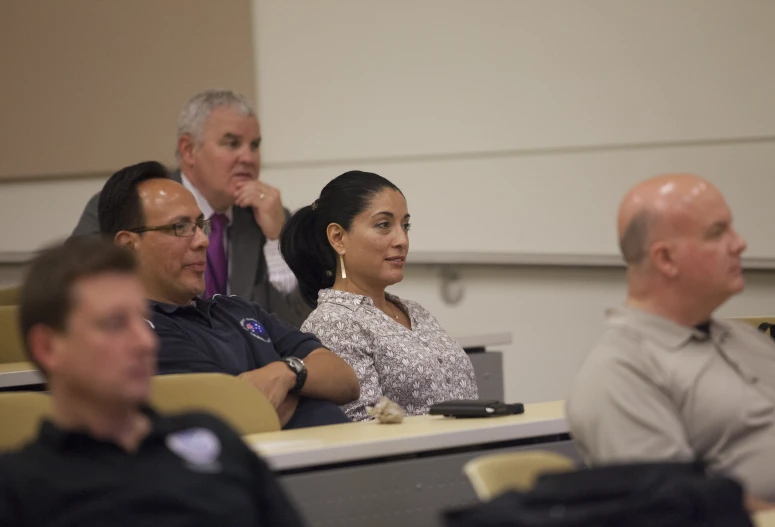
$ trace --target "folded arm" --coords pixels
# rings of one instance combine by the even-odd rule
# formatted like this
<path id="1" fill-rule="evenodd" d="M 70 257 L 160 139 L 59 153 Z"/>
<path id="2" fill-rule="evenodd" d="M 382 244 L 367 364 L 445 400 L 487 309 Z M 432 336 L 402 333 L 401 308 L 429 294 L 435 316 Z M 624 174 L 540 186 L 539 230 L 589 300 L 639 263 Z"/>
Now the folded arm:
<path id="1" fill-rule="evenodd" d="M 360 388 L 357 376 L 351 367 L 341 358 L 326 348 L 318 348 L 310 353 L 304 360 L 308 373 L 306 381 L 301 391 L 302 396 L 328 400 L 340 405 L 352 402 L 360 396 Z"/>

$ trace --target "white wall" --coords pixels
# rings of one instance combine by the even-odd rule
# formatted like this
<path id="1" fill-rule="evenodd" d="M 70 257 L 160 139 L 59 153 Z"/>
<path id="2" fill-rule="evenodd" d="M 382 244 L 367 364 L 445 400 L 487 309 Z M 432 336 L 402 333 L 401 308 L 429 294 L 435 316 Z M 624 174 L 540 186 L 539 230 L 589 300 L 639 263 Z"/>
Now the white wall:
<path id="1" fill-rule="evenodd" d="M 460 250 L 613 253 L 615 247 L 614 217 L 619 197 L 635 181 L 663 171 L 700 171 L 726 190 L 755 256 L 775 256 L 771 233 L 775 209 L 769 205 L 775 158 L 775 31 L 775 3 L 761 0 L 480 0 L 309 1 L 254 0 L 258 102 L 265 138 L 263 176 L 281 186 L 293 207 L 312 202 L 325 182 L 347 169 L 371 169 L 397 182 L 407 194 L 413 218 L 412 250 Z M 563 397 L 578 365 L 600 331 L 604 308 L 624 300 L 623 269 L 462 267 L 466 296 L 458 306 L 444 305 L 439 294 L 438 268 L 410 266 L 396 292 L 428 306 L 452 335 L 511 330 L 514 343 L 505 349 L 506 395 L 509 400 L 533 401 Z M 749 290 L 719 311 L 723 316 L 775 313 L 775 274 L 748 272 Z"/>
<path id="2" fill-rule="evenodd" d="M 774 72 L 773 67 L 775 3 L 765 0 L 397 0 L 386 2 L 371 0 L 295 1 L 254 0 L 257 82 L 262 120 L 275 133 L 267 138 L 265 156 L 270 164 L 471 153 L 577 146 L 608 146 L 638 143 L 772 135 L 775 116 Z"/>
<path id="3" fill-rule="evenodd" d="M 616 256 L 617 246 L 612 220 L 620 196 L 636 181 L 664 171 L 698 171 L 725 191 L 749 240 L 749 255 L 775 261 L 775 252 L 768 226 L 775 222 L 775 211 L 763 198 L 775 192 L 775 68 L 771 67 L 775 50 L 775 2 L 720 0 L 425 0 L 301 2 L 254 0 L 258 98 L 263 127 L 270 131 L 264 144 L 265 176 L 295 180 L 285 193 L 294 206 L 312 202 L 325 181 L 353 167 L 376 171 L 398 184 L 408 197 L 414 221 L 414 251 L 510 253 L 519 255 Z"/>

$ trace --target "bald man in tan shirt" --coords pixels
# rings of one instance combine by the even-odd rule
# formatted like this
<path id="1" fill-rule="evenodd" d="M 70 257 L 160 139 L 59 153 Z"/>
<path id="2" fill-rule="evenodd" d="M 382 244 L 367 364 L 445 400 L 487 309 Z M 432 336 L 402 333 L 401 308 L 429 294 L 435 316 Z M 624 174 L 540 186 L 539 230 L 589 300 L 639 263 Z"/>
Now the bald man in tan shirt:
<path id="1" fill-rule="evenodd" d="M 583 454 L 590 463 L 703 460 L 713 471 L 739 479 L 747 489 L 749 508 L 767 508 L 775 499 L 775 344 L 766 336 L 745 324 L 711 318 L 714 310 L 744 288 L 740 257 L 747 244 L 732 226 L 732 215 L 719 190 L 698 176 L 678 174 L 655 177 L 636 186 L 624 197 L 617 220 L 621 250 L 628 267 L 628 295 L 626 306 L 608 311 L 604 335 L 588 356 L 574 384 L 567 407 L 572 432 Z"/>

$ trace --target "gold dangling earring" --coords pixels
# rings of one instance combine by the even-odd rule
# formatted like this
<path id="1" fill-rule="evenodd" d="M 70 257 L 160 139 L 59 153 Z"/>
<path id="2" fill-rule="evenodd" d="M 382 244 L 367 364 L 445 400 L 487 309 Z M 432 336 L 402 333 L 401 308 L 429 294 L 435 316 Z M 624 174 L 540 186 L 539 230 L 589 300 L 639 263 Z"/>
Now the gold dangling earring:
<path id="1" fill-rule="evenodd" d="M 344 255 L 340 254 L 340 259 L 341 275 L 342 279 L 346 279 L 347 275 L 346 274 L 344 261 L 343 256 Z"/>

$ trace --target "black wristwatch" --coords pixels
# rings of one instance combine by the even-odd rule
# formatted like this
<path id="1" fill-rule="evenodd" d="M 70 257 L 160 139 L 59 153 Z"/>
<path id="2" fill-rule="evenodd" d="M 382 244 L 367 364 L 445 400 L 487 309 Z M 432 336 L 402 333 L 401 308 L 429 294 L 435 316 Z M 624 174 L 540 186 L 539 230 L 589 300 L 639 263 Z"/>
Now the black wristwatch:
<path id="1" fill-rule="evenodd" d="M 302 360 L 295 357 L 285 357 L 283 360 L 296 375 L 296 383 L 294 387 L 289 393 L 299 393 L 304 385 L 307 377 L 307 368 Z"/>

